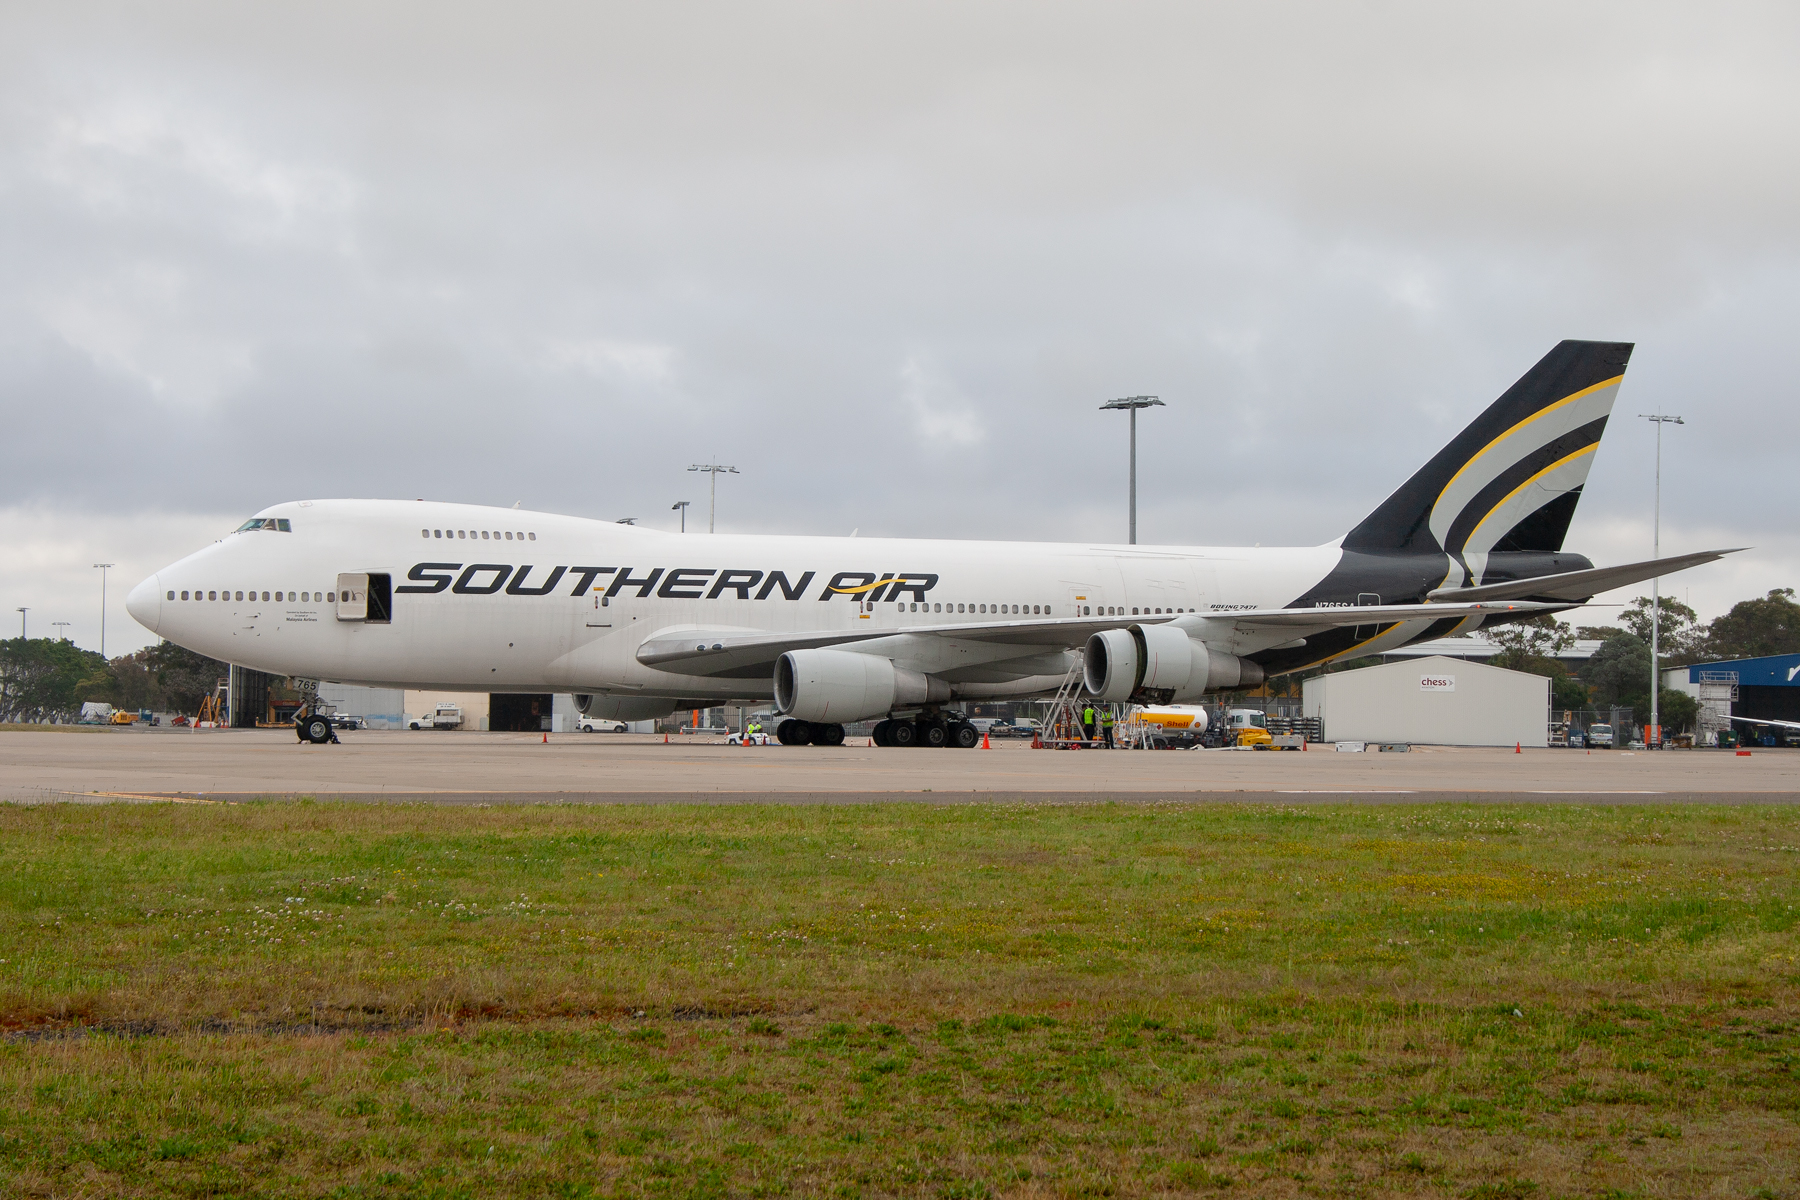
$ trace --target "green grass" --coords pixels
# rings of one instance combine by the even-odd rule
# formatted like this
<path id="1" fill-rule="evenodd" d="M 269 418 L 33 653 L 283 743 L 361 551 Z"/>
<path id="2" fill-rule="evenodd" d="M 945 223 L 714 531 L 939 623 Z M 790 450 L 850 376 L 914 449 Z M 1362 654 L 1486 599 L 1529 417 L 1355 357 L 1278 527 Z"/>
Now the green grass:
<path id="1" fill-rule="evenodd" d="M 1360 1195 L 1527 1196 L 1800 1195 L 1799 811 L 1783 808 L 1009 806 L 500 808 L 286 805 L 0 807 L 0 1110 L 0 1193 L 29 1195 L 638 1196 Z"/>

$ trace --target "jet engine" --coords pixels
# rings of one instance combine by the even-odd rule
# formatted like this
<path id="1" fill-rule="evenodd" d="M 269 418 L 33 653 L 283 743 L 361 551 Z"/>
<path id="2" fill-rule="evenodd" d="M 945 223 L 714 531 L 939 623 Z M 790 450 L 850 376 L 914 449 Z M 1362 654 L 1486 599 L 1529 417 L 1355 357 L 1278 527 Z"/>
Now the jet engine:
<path id="1" fill-rule="evenodd" d="M 801 649 L 783 653 L 777 661 L 774 676 L 775 707 L 780 714 L 811 722 L 840 724 L 885 715 L 894 710 L 950 700 L 950 687 L 940 680 L 896 666 L 889 658 L 832 649 Z"/>
<path id="2" fill-rule="evenodd" d="M 1091 636 L 1084 653 L 1084 686 L 1089 695 L 1106 702 L 1164 703 L 1201 697 L 1206 691 L 1260 684 L 1264 677 L 1261 666 L 1251 661 L 1211 649 L 1173 627 L 1133 625 L 1127 628 L 1102 631 Z"/>
<path id="3" fill-rule="evenodd" d="M 617 697 L 587 694 L 575 694 L 573 698 L 581 715 L 600 719 L 632 722 L 666 717 L 676 710 L 675 700 L 650 697 Z"/>

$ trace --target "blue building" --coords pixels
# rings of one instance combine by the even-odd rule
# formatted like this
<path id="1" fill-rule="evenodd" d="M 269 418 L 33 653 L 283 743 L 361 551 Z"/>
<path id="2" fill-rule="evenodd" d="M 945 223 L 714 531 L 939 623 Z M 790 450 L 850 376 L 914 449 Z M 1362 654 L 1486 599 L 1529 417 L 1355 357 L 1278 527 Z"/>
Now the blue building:
<path id="1" fill-rule="evenodd" d="M 1705 708 L 1729 695 L 1729 715 L 1752 719 L 1768 719 L 1800 722 L 1800 653 L 1697 664 L 1664 671 L 1664 684 L 1693 694 Z M 1784 738 L 1783 730 L 1766 728 L 1757 732 Z M 1739 730 L 1746 729 L 1742 722 L 1737 722 Z"/>

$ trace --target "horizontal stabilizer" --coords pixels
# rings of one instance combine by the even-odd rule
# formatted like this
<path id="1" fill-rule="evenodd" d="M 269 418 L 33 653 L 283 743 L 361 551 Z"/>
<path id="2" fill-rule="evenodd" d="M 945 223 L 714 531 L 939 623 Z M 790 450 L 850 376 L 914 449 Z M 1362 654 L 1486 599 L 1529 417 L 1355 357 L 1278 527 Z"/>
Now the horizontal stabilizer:
<path id="1" fill-rule="evenodd" d="M 1583 602 L 1600 593 L 1717 560 L 1742 548 L 1694 553 L 1609 567 L 1597 568 L 1478 586 L 1439 588 L 1428 593 L 1428 600 L 1482 601 L 1527 600 Z"/>
<path id="2" fill-rule="evenodd" d="M 1743 717 L 1734 715 L 1729 719 L 1755 725 L 1775 726 L 1790 729 L 1800 729 L 1800 723 L 1790 721 L 1762 718 Z"/>

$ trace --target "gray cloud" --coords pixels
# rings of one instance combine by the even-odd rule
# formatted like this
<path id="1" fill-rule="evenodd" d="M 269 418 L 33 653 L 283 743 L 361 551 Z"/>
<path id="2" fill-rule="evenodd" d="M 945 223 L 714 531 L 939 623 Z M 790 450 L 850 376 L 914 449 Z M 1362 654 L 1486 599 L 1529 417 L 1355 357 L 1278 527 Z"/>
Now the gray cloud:
<path id="1" fill-rule="evenodd" d="M 28 546 L 53 526 L 80 571 L 9 553 L 0 570 L 7 605 L 89 606 L 86 561 L 150 551 L 105 517 L 124 508 L 185 532 L 300 495 L 425 496 L 664 521 L 674 499 L 705 499 L 687 464 L 718 454 L 744 472 L 721 485 L 722 529 L 934 536 L 1122 537 L 1124 422 L 1093 410 L 1109 396 L 1155 391 L 1170 404 L 1145 418 L 1140 507 L 1146 541 L 1316 543 L 1342 532 L 1560 337 L 1626 338 L 1640 346 L 1571 541 L 1603 561 L 1648 554 L 1650 432 L 1631 415 L 1665 405 L 1690 419 L 1666 447 L 1664 548 L 1756 543 L 1751 561 L 1692 577 L 1695 601 L 1713 607 L 1796 578 L 1785 447 L 1796 433 L 1784 352 L 1800 302 L 1795 224 L 1798 19 L 1790 6 L 1088 5 L 396 6 L 53 6 L 0 16 L 0 413 L 0 546 Z"/>

